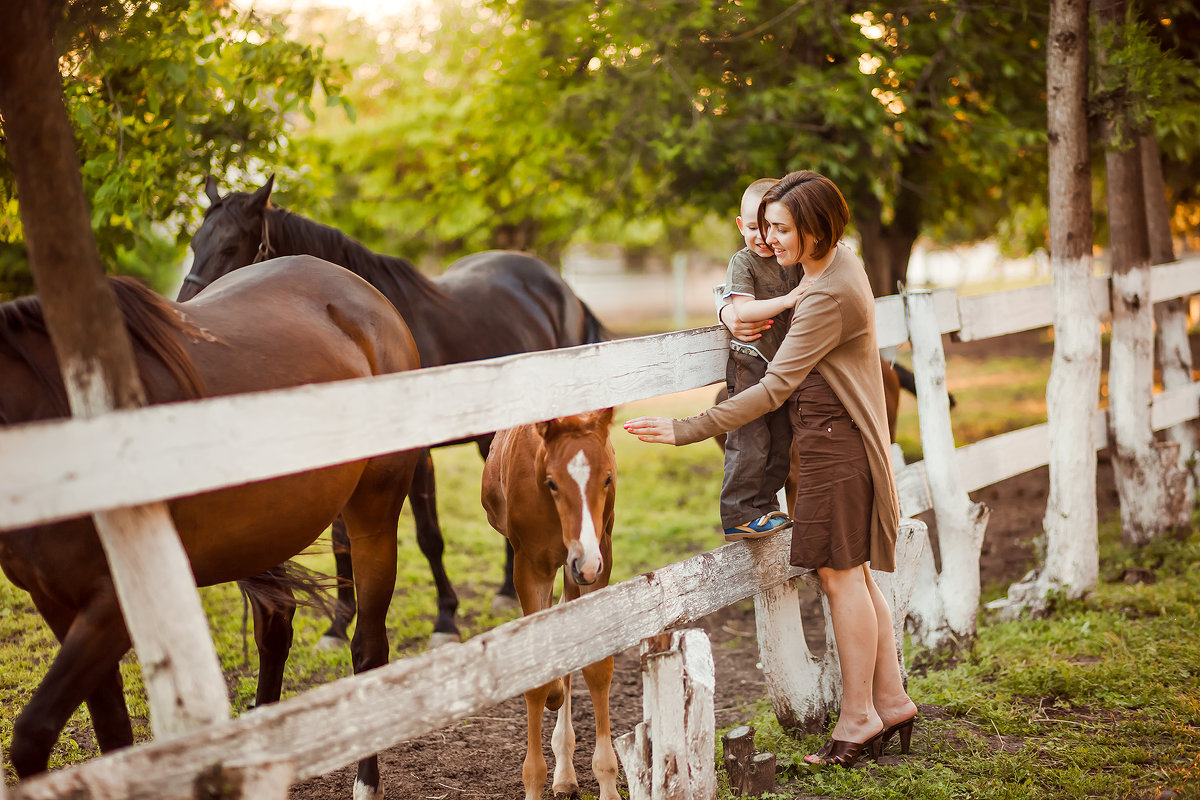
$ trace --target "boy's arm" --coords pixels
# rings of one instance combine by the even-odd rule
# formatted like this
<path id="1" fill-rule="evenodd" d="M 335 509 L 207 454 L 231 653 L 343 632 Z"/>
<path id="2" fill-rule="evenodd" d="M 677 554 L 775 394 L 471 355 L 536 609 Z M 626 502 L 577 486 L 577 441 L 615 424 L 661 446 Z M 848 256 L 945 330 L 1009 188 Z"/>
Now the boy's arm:
<path id="1" fill-rule="evenodd" d="M 745 295 L 737 294 L 732 295 L 730 300 L 739 319 L 748 322 L 764 321 L 794 307 L 802 292 L 798 286 L 784 295 L 772 298 L 755 299 Z"/>

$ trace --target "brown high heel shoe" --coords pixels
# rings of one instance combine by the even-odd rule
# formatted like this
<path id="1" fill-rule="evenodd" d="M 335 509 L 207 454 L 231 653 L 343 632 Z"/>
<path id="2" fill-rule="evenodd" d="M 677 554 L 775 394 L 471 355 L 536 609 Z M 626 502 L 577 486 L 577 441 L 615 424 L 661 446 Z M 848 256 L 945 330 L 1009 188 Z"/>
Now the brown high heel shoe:
<path id="1" fill-rule="evenodd" d="M 907 755 L 910 750 L 910 744 L 913 727 L 918 716 L 916 712 L 912 716 L 888 727 L 883 731 L 880 746 L 881 754 L 893 734 L 899 733 L 900 742 L 902 755 Z"/>
<path id="2" fill-rule="evenodd" d="M 885 728 L 862 743 L 850 742 L 830 738 L 816 755 L 816 761 L 809 761 L 813 756 L 806 757 L 805 761 L 810 764 L 822 766 L 840 766 L 849 769 L 866 753 L 871 758 L 877 760 L 881 752 Z"/>

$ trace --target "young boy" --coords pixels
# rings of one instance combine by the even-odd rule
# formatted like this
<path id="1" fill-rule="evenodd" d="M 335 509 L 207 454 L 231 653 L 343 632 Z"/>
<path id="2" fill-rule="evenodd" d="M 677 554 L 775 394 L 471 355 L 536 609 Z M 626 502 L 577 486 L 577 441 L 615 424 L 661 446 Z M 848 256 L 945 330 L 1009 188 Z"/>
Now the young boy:
<path id="1" fill-rule="evenodd" d="M 745 322 L 769 320 L 773 322 L 752 345 L 731 338 L 727 372 L 727 387 L 730 397 L 759 382 L 787 332 L 792 311 L 799 298 L 800 269 L 780 266 L 758 230 L 758 208 L 763 195 L 778 181 L 763 178 L 751 183 L 742 196 L 737 224 L 746 245 L 732 257 L 728 265 L 723 298 L 732 303 L 739 318 Z M 725 446 L 724 478 L 721 492 L 720 510 L 726 541 L 759 538 L 789 527 L 792 521 L 780 510 L 777 497 L 786 480 L 790 465 L 791 429 L 786 405 L 728 433 Z"/>

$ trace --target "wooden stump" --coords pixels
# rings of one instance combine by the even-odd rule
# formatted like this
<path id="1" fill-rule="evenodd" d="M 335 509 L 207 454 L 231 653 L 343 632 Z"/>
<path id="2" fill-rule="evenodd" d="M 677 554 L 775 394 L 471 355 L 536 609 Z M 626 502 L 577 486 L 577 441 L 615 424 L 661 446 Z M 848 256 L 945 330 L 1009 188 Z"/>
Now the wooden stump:
<path id="1" fill-rule="evenodd" d="M 746 797 L 758 796 L 771 791 L 775 788 L 776 756 L 772 753 L 756 753 L 754 743 L 754 726 L 744 725 L 732 729 L 722 737 L 725 768 L 728 774 L 731 789 L 734 794 Z"/>

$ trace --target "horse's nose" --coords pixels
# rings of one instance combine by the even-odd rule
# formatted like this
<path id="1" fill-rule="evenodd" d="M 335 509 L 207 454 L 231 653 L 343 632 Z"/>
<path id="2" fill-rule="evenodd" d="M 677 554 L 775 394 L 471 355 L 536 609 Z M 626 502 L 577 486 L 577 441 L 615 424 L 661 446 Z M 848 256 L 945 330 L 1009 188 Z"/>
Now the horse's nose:
<path id="1" fill-rule="evenodd" d="M 567 563 L 573 581 L 579 585 L 590 585 L 597 580 L 603 565 L 603 560 L 599 552 L 587 554 L 579 542 L 573 542 L 569 548 Z"/>

